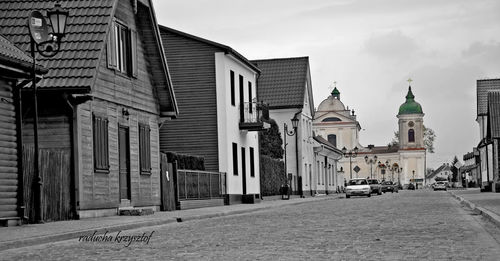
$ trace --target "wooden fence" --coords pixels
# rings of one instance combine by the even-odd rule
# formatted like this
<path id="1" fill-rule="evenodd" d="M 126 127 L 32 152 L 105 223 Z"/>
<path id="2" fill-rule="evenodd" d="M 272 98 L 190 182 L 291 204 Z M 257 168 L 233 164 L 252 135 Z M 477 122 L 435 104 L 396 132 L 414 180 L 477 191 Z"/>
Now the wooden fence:
<path id="1" fill-rule="evenodd" d="M 218 172 L 212 172 L 192 170 L 183 170 L 179 169 L 181 170 L 177 170 L 177 178 L 178 200 L 205 199 L 222 198 L 226 193 L 226 173 Z"/>
<path id="2" fill-rule="evenodd" d="M 39 169 L 42 180 L 42 220 L 47 221 L 54 221 L 71 219 L 73 214 L 71 208 L 71 154 L 70 149 L 39 149 Z M 23 145 L 23 171 L 25 210 L 25 215 L 30 223 L 34 221 L 35 217 L 34 208 L 35 196 L 33 192 L 36 185 L 34 169 L 34 147 L 30 145 Z"/>

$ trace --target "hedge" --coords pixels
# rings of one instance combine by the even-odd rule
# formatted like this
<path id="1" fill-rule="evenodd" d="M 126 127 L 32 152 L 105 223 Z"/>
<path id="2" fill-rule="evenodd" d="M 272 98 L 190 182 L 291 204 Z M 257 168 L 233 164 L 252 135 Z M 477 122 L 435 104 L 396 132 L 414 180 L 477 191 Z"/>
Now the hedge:
<path id="1" fill-rule="evenodd" d="M 173 152 L 165 152 L 167 156 L 167 160 L 169 163 L 173 163 L 177 160 L 177 169 L 202 170 L 203 171 L 205 170 L 204 159 L 203 157 L 181 154 Z"/>
<path id="2" fill-rule="evenodd" d="M 281 185 L 285 184 L 284 167 L 284 162 L 278 159 L 274 159 L 268 156 L 261 155 L 260 162 L 260 177 L 261 191 L 261 195 L 264 196 L 280 195 L 280 189 Z"/>

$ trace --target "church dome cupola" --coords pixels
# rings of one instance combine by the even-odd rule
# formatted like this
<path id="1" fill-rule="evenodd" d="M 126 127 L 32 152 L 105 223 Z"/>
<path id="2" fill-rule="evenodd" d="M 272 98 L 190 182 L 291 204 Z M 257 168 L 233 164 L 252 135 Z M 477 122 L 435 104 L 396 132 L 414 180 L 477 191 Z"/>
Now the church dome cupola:
<path id="1" fill-rule="evenodd" d="M 339 90 L 335 87 L 331 93 L 332 97 L 336 99 L 340 100 L 340 94 Z"/>
<path id="2" fill-rule="evenodd" d="M 409 88 L 408 92 L 406 96 L 406 102 L 402 104 L 399 108 L 399 112 L 398 115 L 407 114 L 423 114 L 423 112 L 422 108 L 420 104 L 414 100 L 415 97 L 412 92 L 411 87 L 410 85 Z"/>

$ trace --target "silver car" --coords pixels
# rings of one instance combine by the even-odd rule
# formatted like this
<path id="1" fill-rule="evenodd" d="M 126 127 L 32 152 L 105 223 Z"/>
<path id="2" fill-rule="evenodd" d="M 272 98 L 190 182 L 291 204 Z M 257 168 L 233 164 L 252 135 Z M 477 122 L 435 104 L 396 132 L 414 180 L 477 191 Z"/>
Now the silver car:
<path id="1" fill-rule="evenodd" d="M 371 189 L 367 179 L 363 178 L 359 178 L 357 179 L 353 179 L 348 182 L 346 188 L 346 198 L 350 198 L 352 196 L 366 196 L 371 197 Z"/>

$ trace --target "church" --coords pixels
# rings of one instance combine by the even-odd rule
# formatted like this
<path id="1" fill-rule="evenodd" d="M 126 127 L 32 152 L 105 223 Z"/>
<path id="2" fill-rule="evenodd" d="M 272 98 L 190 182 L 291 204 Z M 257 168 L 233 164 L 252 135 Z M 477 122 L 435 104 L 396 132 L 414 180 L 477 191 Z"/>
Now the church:
<path id="1" fill-rule="evenodd" d="M 356 117 L 355 112 L 344 105 L 340 98 L 340 92 L 336 87 L 326 99 L 321 102 L 314 115 L 313 128 L 315 134 L 322 137 L 338 148 L 343 150 L 344 156 L 339 162 L 338 167 L 339 175 L 344 175 L 344 182 L 354 178 L 374 178 L 380 181 L 387 180 L 400 184 L 405 188 L 411 183 L 422 189 L 425 184 L 426 154 L 424 143 L 424 132 L 423 119 L 424 115 L 421 105 L 417 102 L 410 86 L 409 86 L 405 101 L 399 108 L 397 116 L 399 128 L 399 144 L 382 146 L 369 145 L 365 147 L 359 143 L 359 133 L 361 126 Z M 387 132 L 393 130 L 388 128 Z"/>

